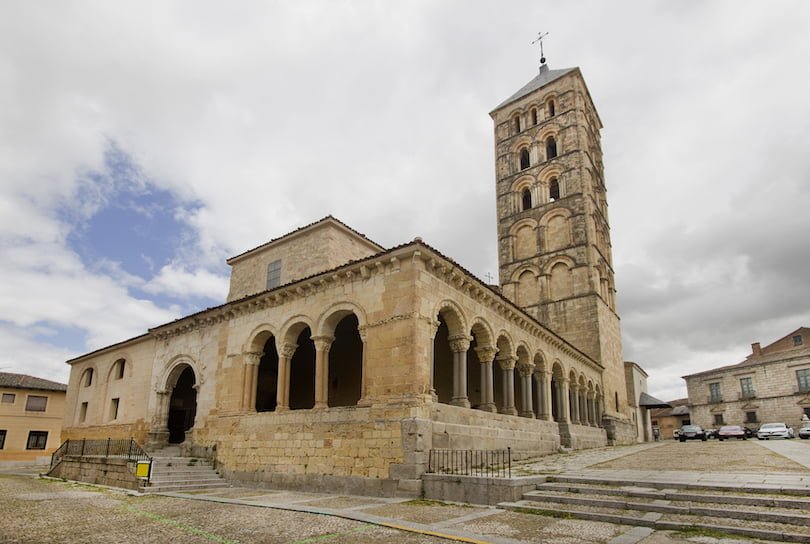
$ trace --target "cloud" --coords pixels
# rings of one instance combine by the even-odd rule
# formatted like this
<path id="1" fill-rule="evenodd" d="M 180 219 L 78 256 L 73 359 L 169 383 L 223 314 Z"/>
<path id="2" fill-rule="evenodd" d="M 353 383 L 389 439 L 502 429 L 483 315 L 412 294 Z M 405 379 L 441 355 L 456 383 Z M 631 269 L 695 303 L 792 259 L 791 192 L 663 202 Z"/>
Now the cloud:
<path id="1" fill-rule="evenodd" d="M 183 266 L 172 263 L 161 268 L 160 272 L 141 288 L 145 293 L 160 294 L 180 299 L 200 298 L 218 301 L 224 301 L 228 293 L 229 285 L 229 279 L 202 269 L 191 271 L 186 270 Z"/>

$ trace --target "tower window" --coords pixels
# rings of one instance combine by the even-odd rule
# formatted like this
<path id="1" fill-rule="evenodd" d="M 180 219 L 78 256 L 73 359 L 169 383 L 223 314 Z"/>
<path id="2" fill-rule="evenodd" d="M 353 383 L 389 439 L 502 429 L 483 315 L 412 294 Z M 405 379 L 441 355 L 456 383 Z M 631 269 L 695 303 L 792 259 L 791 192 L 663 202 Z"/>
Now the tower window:
<path id="1" fill-rule="evenodd" d="M 281 260 L 272 261 L 268 266 L 267 285 L 267 289 L 271 289 L 279 286 L 281 277 Z"/>
<path id="2" fill-rule="evenodd" d="M 803 344 L 803 340 L 801 335 L 797 335 L 793 336 L 793 342 L 794 346 L 799 346 Z"/>
<path id="3" fill-rule="evenodd" d="M 547 160 L 557 157 L 557 148 L 556 141 L 552 135 L 546 141 L 546 150 Z"/>
<path id="4" fill-rule="evenodd" d="M 123 379 L 125 372 L 125 367 L 126 363 L 125 359 L 120 359 L 116 361 L 115 366 L 114 373 L 115 379 Z"/>
<path id="5" fill-rule="evenodd" d="M 520 152 L 520 169 L 523 170 L 529 168 L 530 164 L 529 150 L 527 148 L 523 148 Z"/>
<path id="6" fill-rule="evenodd" d="M 521 117 L 517 116 L 513 119 L 514 129 L 517 134 L 521 131 L 521 127 L 520 118 Z"/>
<path id="7" fill-rule="evenodd" d="M 532 204 L 531 193 L 528 188 L 523 190 L 522 195 L 522 209 L 527 210 L 531 208 Z"/>
<path id="8" fill-rule="evenodd" d="M 548 115 L 549 117 L 553 117 L 555 114 L 555 102 L 552 100 L 550 100 L 547 105 Z"/>
<path id="9" fill-rule="evenodd" d="M 536 108 L 531 109 L 531 117 L 532 125 L 537 125 L 538 121 L 538 113 Z"/>
<path id="10" fill-rule="evenodd" d="M 549 183 L 549 197 L 550 201 L 555 201 L 560 198 L 560 194 L 559 183 L 557 179 L 553 178 Z"/>

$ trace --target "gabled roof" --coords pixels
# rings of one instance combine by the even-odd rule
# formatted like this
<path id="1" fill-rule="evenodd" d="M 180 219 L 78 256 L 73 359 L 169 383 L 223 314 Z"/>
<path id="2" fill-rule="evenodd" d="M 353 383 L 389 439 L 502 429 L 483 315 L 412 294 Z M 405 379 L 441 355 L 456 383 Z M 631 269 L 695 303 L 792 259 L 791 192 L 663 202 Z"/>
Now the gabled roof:
<path id="1" fill-rule="evenodd" d="M 496 111 L 509 104 L 518 100 L 569 73 L 577 69 L 576 67 L 553 70 L 549 69 L 547 65 L 543 64 L 539 70 L 539 74 L 525 85 L 519 90 L 496 107 L 492 111 Z"/>
<path id="2" fill-rule="evenodd" d="M 377 252 L 384 251 L 384 247 L 371 240 L 363 234 L 353 229 L 330 214 L 322 219 L 301 227 L 279 237 L 269 241 L 226 260 L 226 263 L 230 265 L 252 253 L 266 249 L 270 246 L 286 240 L 292 237 L 297 236 L 316 229 L 327 224 L 330 224 L 354 236 L 367 245 L 368 247 Z"/>
<path id="3" fill-rule="evenodd" d="M 67 385 L 36 377 L 20 374 L 0 372 L 0 387 L 19 389 L 28 389 L 52 391 L 67 391 Z"/>
<path id="4" fill-rule="evenodd" d="M 670 404 L 660 400 L 652 396 L 645 392 L 641 392 L 639 400 L 639 406 L 647 408 L 663 408 L 672 407 Z"/>

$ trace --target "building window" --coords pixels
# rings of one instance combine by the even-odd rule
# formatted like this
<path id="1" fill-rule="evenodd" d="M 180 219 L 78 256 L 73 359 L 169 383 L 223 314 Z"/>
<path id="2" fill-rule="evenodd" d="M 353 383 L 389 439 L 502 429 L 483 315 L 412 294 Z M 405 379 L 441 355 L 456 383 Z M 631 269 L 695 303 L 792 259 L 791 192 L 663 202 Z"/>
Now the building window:
<path id="1" fill-rule="evenodd" d="M 794 337 L 793 335 L 793 340 L 794 346 L 799 346 L 803 344 L 803 339 L 801 335 L 795 335 Z"/>
<path id="2" fill-rule="evenodd" d="M 710 402 L 715 403 L 722 402 L 722 396 L 720 390 L 720 382 L 714 383 L 709 384 L 710 394 Z"/>
<path id="3" fill-rule="evenodd" d="M 546 141 L 546 156 L 547 160 L 557 157 L 557 146 L 555 138 L 551 135 Z"/>
<path id="4" fill-rule="evenodd" d="M 117 380 L 123 379 L 125 371 L 126 362 L 125 359 L 118 359 L 115 364 L 114 375 Z"/>
<path id="5" fill-rule="evenodd" d="M 25 410 L 33 412 L 45 412 L 47 404 L 48 397 L 43 396 L 39 396 L 29 395 L 27 398 L 26 406 Z"/>
<path id="6" fill-rule="evenodd" d="M 519 133 L 521 130 L 520 116 L 516 116 L 513 120 L 513 122 L 515 133 Z"/>
<path id="7" fill-rule="evenodd" d="M 120 398 L 113 398 L 112 400 L 111 398 L 110 411 L 110 419 L 115 421 L 118 417 L 119 403 Z"/>
<path id="8" fill-rule="evenodd" d="M 16 396 L 14 393 L 3 393 L 0 402 L 4 404 L 12 404 L 15 402 Z"/>
<path id="9" fill-rule="evenodd" d="M 551 202 L 558 200 L 560 197 L 560 191 L 558 179 L 554 178 L 549 182 L 549 198 Z"/>
<path id="10" fill-rule="evenodd" d="M 800 392 L 810 392 L 810 369 L 801 369 L 796 371 L 799 389 Z"/>
<path id="11" fill-rule="evenodd" d="M 523 170 L 529 168 L 530 164 L 530 160 L 529 151 L 526 147 L 520 150 L 520 169 Z"/>
<path id="12" fill-rule="evenodd" d="M 281 260 L 277 260 L 272 262 L 268 264 L 267 285 L 267 289 L 271 289 L 279 286 L 281 279 L 281 268 L 282 264 Z"/>
<path id="13" fill-rule="evenodd" d="M 0 430 L 0 450 L 4 449 L 4 444 L 6 436 L 7 431 L 5 430 Z"/>
<path id="14" fill-rule="evenodd" d="M 553 100 L 550 100 L 547 105 L 548 114 L 549 118 L 554 116 L 556 112 L 555 103 Z"/>
<path id="15" fill-rule="evenodd" d="M 756 411 L 746 411 L 746 417 L 745 422 L 748 423 L 756 423 L 757 421 L 757 415 Z"/>
<path id="16" fill-rule="evenodd" d="M 527 210 L 532 207 L 531 194 L 530 189 L 524 189 L 522 193 L 522 209 Z"/>
<path id="17" fill-rule="evenodd" d="M 84 402 L 80 404 L 79 421 L 80 423 L 84 423 L 86 420 L 87 413 L 88 407 L 88 402 Z"/>
<path id="18" fill-rule="evenodd" d="M 741 391 L 741 398 L 746 399 L 755 398 L 755 393 L 751 377 L 745 377 L 740 379 Z"/>
<path id="19" fill-rule="evenodd" d="M 80 380 L 84 387 L 88 387 L 88 386 L 92 385 L 93 375 L 93 368 L 89 368 L 84 371 L 84 372 L 82 376 L 82 379 Z"/>
<path id="20" fill-rule="evenodd" d="M 532 125 L 537 125 L 538 121 L 538 113 L 536 108 L 531 109 L 531 115 Z"/>
<path id="21" fill-rule="evenodd" d="M 48 432 L 44 431 L 30 431 L 29 434 L 26 449 L 31 450 L 42 450 L 46 449 L 47 440 Z"/>
<path id="22" fill-rule="evenodd" d="M 714 414 L 714 424 L 717 425 L 724 425 L 724 421 L 723 414 Z"/>

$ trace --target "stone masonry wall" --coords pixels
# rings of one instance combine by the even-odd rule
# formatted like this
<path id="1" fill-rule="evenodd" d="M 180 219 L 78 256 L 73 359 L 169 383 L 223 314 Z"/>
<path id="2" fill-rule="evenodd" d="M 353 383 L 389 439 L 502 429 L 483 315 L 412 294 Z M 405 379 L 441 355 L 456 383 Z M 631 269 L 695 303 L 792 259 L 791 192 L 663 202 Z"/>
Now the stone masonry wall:
<path id="1" fill-rule="evenodd" d="M 135 463 L 117 459 L 108 459 L 88 460 L 84 458 L 76 458 L 66 457 L 47 475 L 57 478 L 63 478 L 83 482 L 135 490 L 139 489 L 140 481 L 135 475 Z"/>

